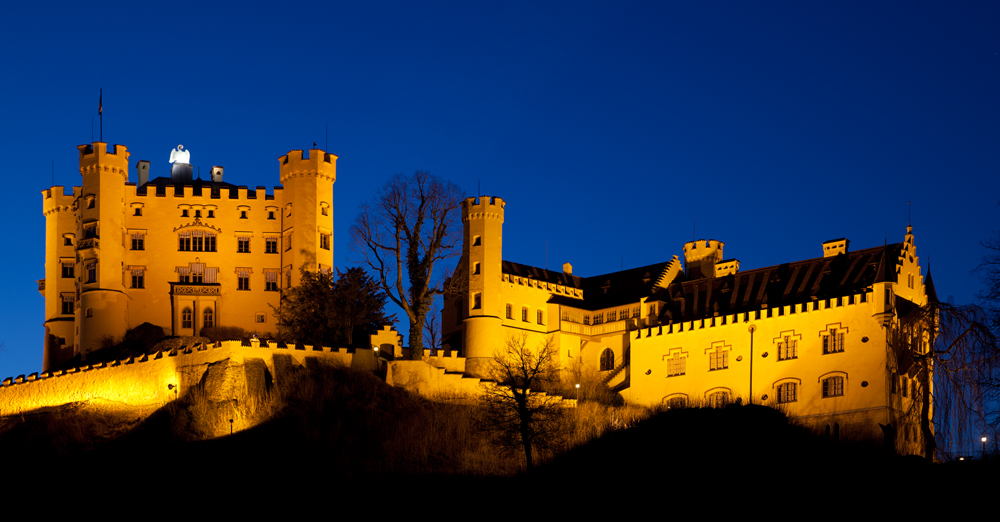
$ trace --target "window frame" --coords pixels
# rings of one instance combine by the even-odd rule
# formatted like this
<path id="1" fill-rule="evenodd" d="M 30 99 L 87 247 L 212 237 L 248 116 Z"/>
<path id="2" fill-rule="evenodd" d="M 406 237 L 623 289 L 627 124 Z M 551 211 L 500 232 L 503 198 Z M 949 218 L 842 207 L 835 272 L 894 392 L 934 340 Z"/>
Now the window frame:
<path id="1" fill-rule="evenodd" d="M 793 381 L 779 383 L 776 388 L 776 402 L 779 404 L 787 404 L 797 402 L 798 394 L 798 383 Z"/>
<path id="2" fill-rule="evenodd" d="M 825 398 L 839 397 L 844 396 L 845 380 L 844 375 L 833 375 L 822 379 L 822 397 Z"/>

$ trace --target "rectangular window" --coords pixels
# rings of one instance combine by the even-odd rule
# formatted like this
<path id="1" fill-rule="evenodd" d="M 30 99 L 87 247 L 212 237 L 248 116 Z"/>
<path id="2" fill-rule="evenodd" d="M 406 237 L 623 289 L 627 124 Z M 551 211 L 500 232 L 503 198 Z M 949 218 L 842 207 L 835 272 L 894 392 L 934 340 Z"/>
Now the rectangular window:
<path id="1" fill-rule="evenodd" d="M 264 269 L 265 283 L 265 291 L 278 291 L 278 283 L 279 273 L 278 269 Z"/>
<path id="2" fill-rule="evenodd" d="M 683 357 L 679 352 L 676 353 L 670 358 L 666 360 L 667 364 L 667 377 L 684 375 L 686 372 L 686 357 Z"/>
<path id="3" fill-rule="evenodd" d="M 250 237 L 238 237 L 238 253 L 250 253 Z"/>
<path id="4" fill-rule="evenodd" d="M 96 222 L 90 224 L 84 225 L 84 239 L 94 238 L 98 238 L 98 231 Z"/>
<path id="5" fill-rule="evenodd" d="M 797 401 L 797 383 L 791 382 L 793 383 L 784 383 L 779 385 L 777 389 L 777 403 L 789 403 Z"/>
<path id="6" fill-rule="evenodd" d="M 257 313 L 259 314 L 255 314 L 255 322 L 258 323 L 265 323 L 266 321 L 266 315 L 262 313 Z"/>
<path id="7" fill-rule="evenodd" d="M 508 319 L 512 319 L 512 305 L 507 303 L 506 308 L 506 318 Z"/>
<path id="8" fill-rule="evenodd" d="M 144 233 L 131 233 L 131 250 L 144 250 Z"/>
<path id="9" fill-rule="evenodd" d="M 728 350 L 717 350 L 717 351 L 709 354 L 710 360 L 710 371 L 719 370 L 728 368 Z"/>
<path id="10" fill-rule="evenodd" d="M 74 314 L 74 293 L 63 293 L 62 296 L 62 309 L 61 314 Z"/>
<path id="11" fill-rule="evenodd" d="M 593 323 L 594 325 L 603 324 L 604 320 L 604 314 L 602 313 L 598 313 L 593 315 Z"/>
<path id="12" fill-rule="evenodd" d="M 187 232 L 178 234 L 179 244 L 178 251 L 191 251 L 191 236 L 190 232 Z"/>
<path id="13" fill-rule="evenodd" d="M 144 288 L 144 275 L 138 275 L 132 274 L 132 283 L 131 288 L 140 289 Z"/>
<path id="14" fill-rule="evenodd" d="M 539 309 L 536 313 L 536 320 L 537 324 L 542 325 L 543 323 L 543 312 Z"/>
<path id="15" fill-rule="evenodd" d="M 96 261 L 89 261 L 86 266 L 87 274 L 87 278 L 86 283 L 96 283 L 97 281 Z"/>
<path id="16" fill-rule="evenodd" d="M 844 351 L 844 333 L 838 333 L 837 329 L 830 329 L 828 333 L 823 335 L 823 354 L 830 354 Z"/>
<path id="17" fill-rule="evenodd" d="M 324 234 L 320 233 L 320 249 L 330 250 L 331 234 Z"/>
<path id="18" fill-rule="evenodd" d="M 824 398 L 828 397 L 841 396 L 844 394 L 844 381 L 842 376 L 836 376 L 825 379 L 822 381 L 823 387 L 822 394 Z"/>
<path id="19" fill-rule="evenodd" d="M 75 262 L 62 262 L 62 278 L 73 278 L 74 274 Z"/>
<path id="20" fill-rule="evenodd" d="M 292 233 L 288 233 L 285 237 L 285 251 L 287 251 L 291 250 L 292 237 Z"/>
<path id="21" fill-rule="evenodd" d="M 207 218 L 214 218 L 214 210 L 208 210 Z"/>
<path id="22" fill-rule="evenodd" d="M 797 340 L 792 338 L 789 336 L 784 336 L 782 340 L 778 342 L 778 360 L 785 360 L 797 358 Z"/>
<path id="23" fill-rule="evenodd" d="M 182 209 L 182 212 L 181 217 L 189 217 L 189 214 L 187 209 Z"/>
<path id="24" fill-rule="evenodd" d="M 265 240 L 265 253 L 274 254 L 278 253 L 278 238 L 274 237 L 266 237 Z"/>
<path id="25" fill-rule="evenodd" d="M 476 262 L 478 263 L 474 263 L 473 272 L 474 275 L 476 275 L 480 274 L 480 263 Z"/>
<path id="26" fill-rule="evenodd" d="M 136 207 L 134 210 L 134 216 L 142 216 L 141 207 Z"/>
<path id="27" fill-rule="evenodd" d="M 272 220 L 276 219 L 273 211 L 269 211 L 268 214 L 268 218 L 266 219 Z"/>
<path id="28" fill-rule="evenodd" d="M 528 308 L 526 307 L 522 307 L 522 321 L 524 322 L 528 322 Z"/>
<path id="29" fill-rule="evenodd" d="M 251 269 L 239 268 L 235 271 L 238 277 L 238 290 L 250 290 L 250 279 Z"/>
<path id="30" fill-rule="evenodd" d="M 481 293 L 475 293 L 473 297 L 473 309 L 481 309 L 482 305 L 481 300 Z"/>

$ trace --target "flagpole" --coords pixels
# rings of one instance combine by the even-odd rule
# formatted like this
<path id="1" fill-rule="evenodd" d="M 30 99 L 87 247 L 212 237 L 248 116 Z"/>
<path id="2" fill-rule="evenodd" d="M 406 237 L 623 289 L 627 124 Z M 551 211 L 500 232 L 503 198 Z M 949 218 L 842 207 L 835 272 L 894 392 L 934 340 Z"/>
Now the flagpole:
<path id="1" fill-rule="evenodd" d="M 100 134 L 101 142 L 103 142 L 103 90 L 101 87 L 100 91 L 99 104 L 100 128 Z"/>

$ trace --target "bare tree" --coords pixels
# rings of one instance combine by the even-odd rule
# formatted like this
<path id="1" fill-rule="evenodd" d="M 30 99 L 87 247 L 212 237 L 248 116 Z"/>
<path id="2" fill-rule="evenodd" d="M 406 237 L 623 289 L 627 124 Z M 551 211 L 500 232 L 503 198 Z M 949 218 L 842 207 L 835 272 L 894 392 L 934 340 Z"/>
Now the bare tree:
<path id="1" fill-rule="evenodd" d="M 419 360 L 423 354 L 423 332 L 426 318 L 432 306 L 434 297 L 444 293 L 443 285 L 435 285 L 432 280 L 436 264 L 459 254 L 461 239 L 460 209 L 462 194 L 456 185 L 425 172 L 418 171 L 411 176 L 396 175 L 381 189 L 371 201 L 361 206 L 360 212 L 351 227 L 351 247 L 375 274 L 382 289 L 390 299 L 403 309 L 409 320 L 408 337 L 412 359 Z"/>
<path id="2" fill-rule="evenodd" d="M 925 459 L 932 460 L 940 442 L 944 442 L 946 447 L 969 447 L 982 431 L 991 426 L 995 429 L 999 420 L 998 402 L 1000 396 L 1000 351 L 995 334 L 989 327 L 989 314 L 980 306 L 937 302 L 933 298 L 926 306 L 918 307 L 901 317 L 889 337 L 889 361 L 901 376 L 908 377 L 890 384 L 896 392 L 893 402 L 901 420 L 919 423 Z M 908 379 L 913 379 L 917 385 L 907 390 Z"/>
<path id="3" fill-rule="evenodd" d="M 440 348 L 441 340 L 441 326 L 439 322 L 440 314 L 430 313 L 425 321 L 424 338 L 425 347 L 435 353 Z"/>
<path id="4" fill-rule="evenodd" d="M 553 396 L 540 392 L 540 388 L 557 380 L 559 369 L 556 363 L 556 350 L 550 336 L 535 349 L 529 348 L 527 333 L 508 337 L 504 348 L 495 352 L 490 368 L 490 377 L 497 384 L 488 386 L 482 398 L 485 412 L 484 427 L 495 434 L 497 442 L 504 447 L 523 449 L 527 472 L 532 472 L 534 451 L 550 449 L 558 440 L 561 432 L 564 409 L 561 397 Z"/>

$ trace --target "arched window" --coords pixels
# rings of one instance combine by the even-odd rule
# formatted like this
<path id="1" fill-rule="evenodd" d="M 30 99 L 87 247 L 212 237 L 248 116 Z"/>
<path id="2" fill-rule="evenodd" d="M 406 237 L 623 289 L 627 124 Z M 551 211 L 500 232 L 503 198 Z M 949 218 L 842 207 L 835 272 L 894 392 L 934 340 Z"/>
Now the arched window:
<path id="1" fill-rule="evenodd" d="M 609 348 L 604 349 L 600 356 L 600 371 L 611 371 L 614 367 L 614 352 Z"/>
<path id="2" fill-rule="evenodd" d="M 731 403 L 730 395 L 728 391 L 719 391 L 708 395 L 708 402 L 710 407 L 717 408 L 722 408 L 726 406 Z"/>
<path id="3" fill-rule="evenodd" d="M 214 325 L 214 312 L 212 308 L 205 308 L 203 316 L 203 327 L 208 328 L 212 328 Z"/>
<path id="4" fill-rule="evenodd" d="M 185 307 L 182 311 L 182 328 L 192 328 L 193 326 L 192 315 L 192 311 L 190 307 Z"/>

